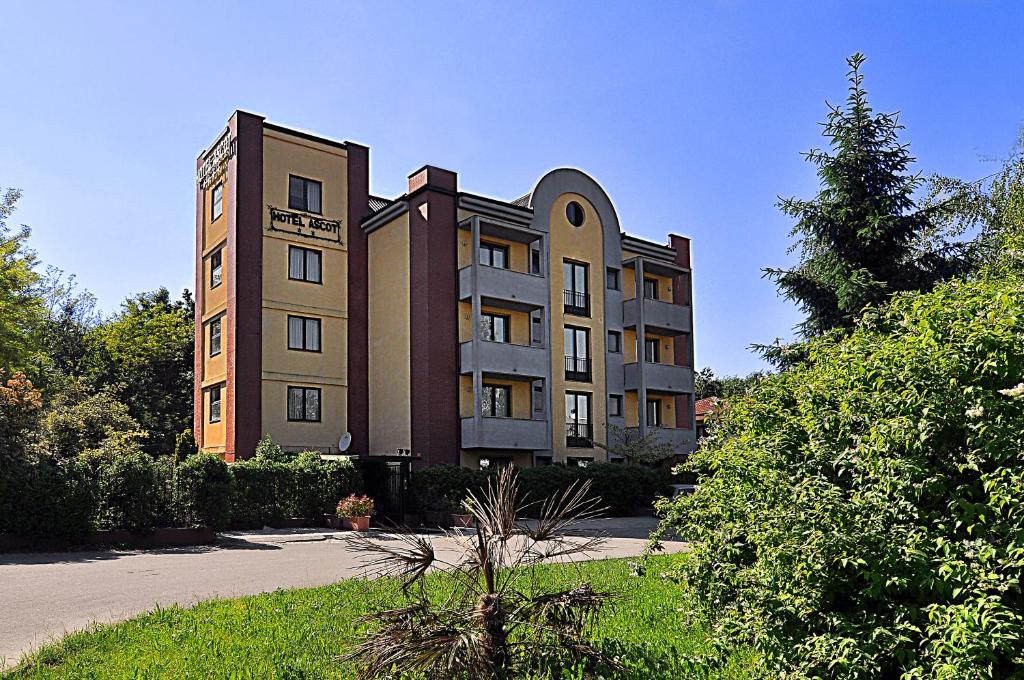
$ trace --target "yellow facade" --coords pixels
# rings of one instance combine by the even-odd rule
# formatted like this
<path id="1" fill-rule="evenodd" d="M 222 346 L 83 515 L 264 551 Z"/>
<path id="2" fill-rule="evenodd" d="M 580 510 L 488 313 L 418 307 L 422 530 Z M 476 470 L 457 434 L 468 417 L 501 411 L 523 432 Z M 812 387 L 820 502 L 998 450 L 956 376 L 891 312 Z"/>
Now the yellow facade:
<path id="1" fill-rule="evenodd" d="M 370 233 L 368 238 L 369 252 L 369 341 L 370 439 L 373 453 L 394 453 L 397 449 L 411 449 L 410 359 L 411 355 L 410 320 L 410 270 L 409 217 L 406 213 Z"/>
<path id="2" fill-rule="evenodd" d="M 689 288 L 688 268 L 672 264 L 686 261 L 673 235 L 669 248 L 620 234 L 613 206 L 598 185 L 579 171 L 559 169 L 542 178 L 526 201 L 505 202 L 460 191 L 455 174 L 429 165 L 409 176 L 409 193 L 390 201 L 368 196 L 368 152 L 362 145 L 328 140 L 237 112 L 226 133 L 199 161 L 201 182 L 220 171 L 224 185 L 221 216 L 212 220 L 215 181 L 197 195 L 197 287 L 203 292 L 197 314 L 197 422 L 204 450 L 244 457 L 251 455 L 256 427 L 287 449 L 336 452 L 340 436 L 352 427 L 358 454 L 390 454 L 420 446 L 424 464 L 460 461 L 475 468 L 484 459 L 523 466 L 574 459 L 606 460 L 608 452 L 599 446 L 567 446 L 566 394 L 589 395 L 588 431 L 596 445 L 605 442 L 609 389 L 623 398 L 622 423 L 636 427 L 643 413 L 637 392 L 622 385 L 659 385 L 667 394 L 646 393 L 658 406 L 661 425 L 675 427 L 680 369 L 657 369 L 656 376 L 672 376 L 672 382 L 636 382 L 637 330 L 622 328 L 618 310 L 606 315 L 606 304 L 618 304 L 619 291 L 607 294 L 606 268 L 618 269 L 622 299 L 637 297 L 636 273 L 627 262 L 639 257 L 661 273 L 681 272 L 674 278 L 647 273 L 657 284 L 657 300 L 672 303 L 674 282 Z M 473 393 L 475 385 L 509 387 L 512 419 L 520 422 L 458 422 L 479 412 L 481 395 Z M 587 315 L 565 314 L 563 267 L 565 260 L 587 266 Z M 586 328 L 589 380 L 566 379 L 565 328 Z M 510 347 L 459 348 L 472 340 L 481 313 L 507 317 Z M 320 183 L 320 211 L 313 213 L 289 207 L 290 175 Z M 288 403 L 289 387 L 320 389 L 319 418 L 290 420 Z M 291 247 L 319 252 L 320 281 L 290 279 Z M 507 248 L 507 272 L 482 266 L 471 273 L 475 234 L 481 244 Z M 289 317 L 315 320 L 320 333 L 317 347 L 289 348 Z M 689 347 L 689 334 L 646 337 L 658 341 L 658 363 L 673 364 L 676 344 Z M 221 389 L 221 421 L 209 422 L 211 390 Z M 210 326 L 221 321 L 221 353 L 210 356 Z M 608 331 L 621 331 L 621 353 L 606 354 Z M 583 223 L 572 225 L 565 211 L 570 201 L 582 205 Z M 221 257 L 221 285 L 211 286 L 214 258 Z M 252 172 L 257 151 L 262 154 L 260 171 Z M 353 318 L 365 327 L 353 332 Z M 354 276 L 350 306 L 350 265 Z"/>
<path id="3" fill-rule="evenodd" d="M 569 391 L 590 394 L 590 417 L 594 442 L 606 442 L 606 419 L 607 391 L 605 385 L 605 341 L 604 296 L 605 286 L 604 231 L 597 210 L 584 196 L 567 192 L 555 199 L 550 211 L 550 251 L 551 293 L 550 302 L 552 339 L 552 405 L 553 457 L 556 462 L 564 462 L 569 456 L 606 460 L 606 449 L 598 448 L 567 447 L 565 394 Z M 566 381 L 565 376 L 563 329 L 568 325 L 589 329 L 592 382 Z M 586 264 L 588 268 L 588 288 L 590 296 L 590 318 L 564 314 L 564 298 L 563 263 L 565 259 Z M 585 219 L 581 226 L 575 228 L 566 217 L 566 206 L 572 200 L 584 207 Z"/>

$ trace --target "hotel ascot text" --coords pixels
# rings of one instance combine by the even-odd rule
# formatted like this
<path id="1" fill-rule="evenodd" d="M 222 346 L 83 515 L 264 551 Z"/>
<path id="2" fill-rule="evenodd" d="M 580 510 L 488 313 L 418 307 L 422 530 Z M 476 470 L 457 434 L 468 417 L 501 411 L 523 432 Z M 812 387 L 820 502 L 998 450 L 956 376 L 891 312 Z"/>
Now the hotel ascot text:
<path id="1" fill-rule="evenodd" d="M 259 439 L 267 434 L 287 450 L 314 450 L 370 456 L 413 455 L 421 465 L 581 464 L 609 459 L 607 437 L 655 435 L 685 454 L 694 446 L 692 291 L 689 239 L 672 234 L 665 245 L 623 234 L 611 198 L 597 182 L 579 169 L 561 168 L 546 173 L 525 196 L 507 201 L 461 191 L 456 172 L 428 165 L 409 175 L 407 193 L 390 199 L 369 193 L 369 148 L 273 124 L 256 115 L 237 110 L 220 136 L 197 158 L 196 237 L 195 433 L 200 447 L 231 461 L 252 456 Z"/>

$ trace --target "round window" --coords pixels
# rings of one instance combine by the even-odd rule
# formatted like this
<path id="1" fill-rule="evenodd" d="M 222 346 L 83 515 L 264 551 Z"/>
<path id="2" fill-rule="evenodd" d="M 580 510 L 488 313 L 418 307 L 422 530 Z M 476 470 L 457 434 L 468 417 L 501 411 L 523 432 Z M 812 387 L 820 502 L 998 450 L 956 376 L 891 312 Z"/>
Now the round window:
<path id="1" fill-rule="evenodd" d="M 575 227 L 581 227 L 585 219 L 585 215 L 583 207 L 577 202 L 571 200 L 566 207 L 566 215 L 569 222 Z"/>

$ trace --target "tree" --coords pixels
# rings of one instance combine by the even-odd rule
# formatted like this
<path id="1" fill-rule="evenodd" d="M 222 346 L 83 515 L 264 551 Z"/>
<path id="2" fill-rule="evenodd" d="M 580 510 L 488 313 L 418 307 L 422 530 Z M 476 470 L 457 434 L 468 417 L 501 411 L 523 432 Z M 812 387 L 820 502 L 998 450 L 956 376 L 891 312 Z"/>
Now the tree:
<path id="1" fill-rule="evenodd" d="M 365 619 L 375 625 L 345 659 L 361 663 L 361 678 L 391 677 L 394 672 L 432 678 L 500 678 L 527 677 L 536 666 L 563 668 L 566 658 L 621 671 L 621 665 L 588 642 L 587 637 L 610 594 L 596 591 L 587 582 L 561 592 L 544 592 L 534 570 L 541 562 L 587 555 L 602 544 L 603 537 L 573 537 L 568 534 L 600 514 L 586 482 L 531 504 L 539 510 L 538 521 L 528 524 L 519 520 L 529 509 L 520 501 L 521 495 L 515 471 L 507 467 L 490 479 L 483 493 L 471 492 L 462 509 L 474 517 L 475 529 L 470 535 L 451 534 L 457 546 L 455 557 L 435 549 L 429 537 L 405 531 L 382 540 L 361 535 L 354 536 L 350 545 L 370 558 L 370 566 L 402 578 L 406 602 L 368 615 Z M 429 597 L 423 578 L 433 569 L 443 581 L 443 602 Z"/>
<path id="2" fill-rule="evenodd" d="M 109 458 L 139 450 L 146 438 L 146 434 L 131 416 L 128 407 L 116 399 L 110 387 L 94 392 L 74 381 L 66 386 L 53 400 L 42 419 L 40 431 L 40 449 L 45 454 L 64 460 L 83 454 L 101 454 Z"/>
<path id="3" fill-rule="evenodd" d="M 606 428 L 607 432 L 607 444 L 595 440 L 593 445 L 607 450 L 609 454 L 622 457 L 629 463 L 652 464 L 657 464 L 671 457 L 677 453 L 674 446 L 660 438 L 659 427 L 650 427 L 642 437 L 636 429 L 607 424 Z"/>
<path id="4" fill-rule="evenodd" d="M 38 263 L 36 255 L 27 245 L 31 230 L 26 225 L 14 233 L 7 225 L 7 220 L 14 211 L 21 192 L 13 188 L 0 191 L 0 267 L 0 367 L 9 370 L 24 367 L 31 349 L 31 337 L 44 312 L 44 305 L 40 287 L 42 278 L 35 269 Z"/>
<path id="5" fill-rule="evenodd" d="M 823 130 L 831 151 L 814 149 L 803 155 L 816 167 L 822 188 L 814 199 L 784 198 L 778 204 L 783 213 L 797 220 L 790 234 L 798 239 L 790 249 L 800 251 L 800 261 L 793 269 L 765 268 L 766 277 L 775 281 L 782 295 L 796 303 L 808 316 L 798 327 L 802 337 L 812 337 L 837 328 L 850 329 L 866 305 L 878 305 L 898 291 L 926 291 L 938 282 L 968 272 L 977 264 L 972 244 L 947 241 L 941 228 L 945 212 L 953 207 L 943 202 L 919 208 L 914 198 L 923 181 L 919 174 L 910 174 L 909 169 L 915 160 L 897 135 L 905 127 L 898 122 L 898 114 L 872 113 L 860 70 L 866 58 L 858 53 L 848 59 L 849 94 L 844 108 L 831 105 Z M 774 349 L 760 347 L 767 357 L 786 364 L 785 347 L 779 343 Z"/>
<path id="6" fill-rule="evenodd" d="M 117 314 L 90 332 L 87 341 L 90 345 L 89 368 L 91 380 L 98 387 L 110 387 L 121 401 L 128 406 L 130 414 L 149 435 L 143 448 L 152 455 L 169 455 L 174 452 L 176 436 L 191 426 L 193 415 L 194 324 L 194 305 L 190 293 L 186 290 L 179 301 L 172 301 L 166 288 L 149 293 L 142 293 L 126 300 Z"/>
<path id="7" fill-rule="evenodd" d="M 695 398 L 698 400 L 711 397 L 727 398 L 745 394 L 768 374 L 762 371 L 756 371 L 744 376 L 732 375 L 718 377 L 710 367 L 705 367 L 695 374 Z"/>
<path id="8" fill-rule="evenodd" d="M 804 343 L 809 360 L 761 381 L 750 396 L 731 399 L 714 433 L 686 464 L 702 475 L 695 494 L 661 505 L 666 517 L 662 527 L 690 541 L 691 551 L 679 574 L 710 634 L 712 650 L 753 647 L 770 675 L 780 677 L 1017 678 L 1024 663 L 1024 604 L 1020 588 L 1024 567 L 1024 369 L 1024 157 L 1018 151 L 991 186 L 989 226 L 1001 256 L 970 279 L 940 284 L 928 293 L 899 293 L 888 304 L 865 312 L 850 332 L 813 338 Z"/>

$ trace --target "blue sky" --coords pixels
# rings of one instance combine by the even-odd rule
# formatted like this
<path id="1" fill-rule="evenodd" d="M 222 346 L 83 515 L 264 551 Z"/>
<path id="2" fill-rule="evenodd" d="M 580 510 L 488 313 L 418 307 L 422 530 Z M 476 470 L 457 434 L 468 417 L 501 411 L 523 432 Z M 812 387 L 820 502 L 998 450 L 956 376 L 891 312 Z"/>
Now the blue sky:
<path id="1" fill-rule="evenodd" d="M 1007 154 L 1024 119 L 1024 52 L 1021 48 L 1024 4 L 1013 2 L 875 2 L 793 3 L 428 2 L 360 3 L 6 3 L 0 10 L 0 93 L 0 184 L 25 191 L 14 221 L 34 227 L 33 244 L 44 261 L 76 275 L 109 312 L 130 293 L 158 287 L 193 288 L 194 160 L 237 107 L 262 113 L 271 120 L 371 146 L 371 191 L 385 195 L 401 194 L 407 174 L 426 162 L 459 171 L 461 188 L 510 200 L 526 192 L 543 172 L 565 164 L 587 170 L 609 191 L 626 231 L 659 241 L 673 231 L 693 238 L 697 361 L 722 373 L 744 373 L 762 366 L 747 345 L 790 335 L 800 316 L 759 273 L 763 266 L 786 264 L 789 223 L 774 206 L 777 195 L 811 195 L 818 182 L 799 153 L 819 144 L 826 99 L 838 102 L 845 96 L 845 57 L 859 49 L 869 57 L 864 70 L 871 102 L 877 110 L 900 110 L 920 170 L 975 179 L 996 170 L 991 159 Z"/>

